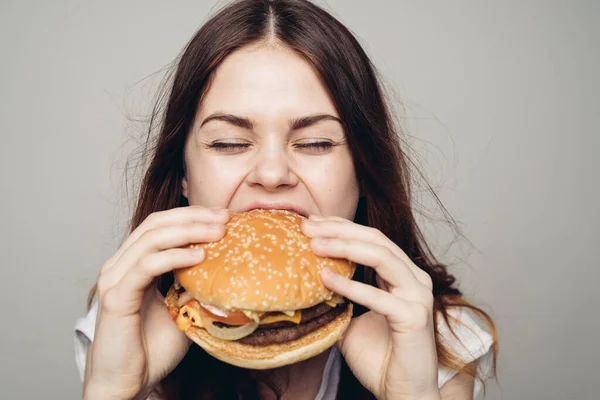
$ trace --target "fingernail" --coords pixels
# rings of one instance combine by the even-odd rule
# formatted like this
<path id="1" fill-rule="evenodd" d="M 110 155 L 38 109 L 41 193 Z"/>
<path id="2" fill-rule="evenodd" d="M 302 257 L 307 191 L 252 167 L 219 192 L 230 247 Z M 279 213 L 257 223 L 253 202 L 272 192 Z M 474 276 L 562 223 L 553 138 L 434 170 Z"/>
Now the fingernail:
<path id="1" fill-rule="evenodd" d="M 329 268 L 327 267 L 322 270 L 321 271 L 321 276 L 324 278 L 329 279 L 335 277 L 336 273 Z"/>
<path id="2" fill-rule="evenodd" d="M 203 248 L 193 248 L 191 251 L 191 255 L 195 258 L 200 258 L 204 257 L 205 252 Z"/>
<path id="3" fill-rule="evenodd" d="M 222 228 L 224 224 L 212 223 L 208 225 L 208 228 L 214 230 L 218 230 Z"/>
<path id="4" fill-rule="evenodd" d="M 326 238 L 318 237 L 317 238 L 313 238 L 312 240 L 315 245 L 320 246 L 322 247 L 327 245 L 329 242 L 330 241 Z"/>
<path id="5" fill-rule="evenodd" d="M 317 225 L 317 221 L 313 220 L 305 220 L 304 219 L 303 224 L 310 226 L 315 226 Z"/>

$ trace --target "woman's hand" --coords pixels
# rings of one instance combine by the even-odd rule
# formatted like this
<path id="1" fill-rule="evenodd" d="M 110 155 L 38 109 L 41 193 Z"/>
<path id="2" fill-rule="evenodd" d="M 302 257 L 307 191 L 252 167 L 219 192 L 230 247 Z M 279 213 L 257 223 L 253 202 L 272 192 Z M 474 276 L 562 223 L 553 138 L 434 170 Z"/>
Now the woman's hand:
<path id="1" fill-rule="evenodd" d="M 378 288 L 345 278 L 329 270 L 323 271 L 322 278 L 325 285 L 333 291 L 372 310 L 353 320 L 338 347 L 357 379 L 379 399 L 440 399 L 437 383 L 437 357 L 433 324 L 433 305 L 432 282 L 428 274 L 418 268 L 400 248 L 378 230 L 360 225 L 338 217 L 312 217 L 302 225 L 304 233 L 311 238 L 311 247 L 317 255 L 344 258 L 362 265 L 371 267 L 376 271 Z"/>
<path id="2" fill-rule="evenodd" d="M 98 282 L 99 305 L 94 342 L 90 348 L 84 387 L 84 398 L 117 398 L 121 399 L 144 398 L 181 360 L 188 350 L 191 342 L 173 323 L 163 302 L 163 298 L 153 285 L 155 278 L 174 269 L 196 265 L 204 259 L 203 251 L 183 247 L 189 244 L 216 241 L 223 237 L 228 216 L 226 211 L 221 213 L 202 207 L 182 207 L 152 214 L 130 235 L 120 249 L 103 265 Z"/>

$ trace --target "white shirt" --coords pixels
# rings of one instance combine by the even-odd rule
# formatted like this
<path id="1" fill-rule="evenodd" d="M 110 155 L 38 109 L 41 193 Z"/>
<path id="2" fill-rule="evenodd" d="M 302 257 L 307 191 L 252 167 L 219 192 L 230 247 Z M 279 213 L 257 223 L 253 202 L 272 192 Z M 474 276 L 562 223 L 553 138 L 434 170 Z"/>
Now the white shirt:
<path id="1" fill-rule="evenodd" d="M 479 373 L 485 380 L 491 375 L 492 361 L 492 354 L 490 350 L 492 343 L 492 339 L 489 333 L 483 330 L 476 322 L 467 311 L 460 309 L 453 309 L 448 313 L 462 323 L 453 327 L 460 341 L 452 335 L 442 318 L 438 318 L 438 331 L 442 338 L 461 358 L 466 364 L 477 360 Z M 98 304 L 95 299 L 90 310 L 87 315 L 77 320 L 74 331 L 75 359 L 81 379 L 83 382 L 88 344 L 93 341 Z M 341 365 L 341 353 L 334 347 L 330 352 L 324 369 L 320 388 L 315 400 L 335 400 L 340 377 Z M 451 370 L 441 366 L 438 370 L 438 387 L 440 388 L 456 375 L 457 371 Z M 482 383 L 476 378 L 474 389 L 474 399 L 482 391 Z M 147 400 L 159 400 L 156 396 L 151 395 Z"/>

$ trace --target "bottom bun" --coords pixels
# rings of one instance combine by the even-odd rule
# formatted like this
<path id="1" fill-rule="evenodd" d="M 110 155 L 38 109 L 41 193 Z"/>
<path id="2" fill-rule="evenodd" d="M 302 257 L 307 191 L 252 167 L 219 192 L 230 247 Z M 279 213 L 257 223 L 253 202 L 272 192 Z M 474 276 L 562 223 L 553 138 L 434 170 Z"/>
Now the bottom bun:
<path id="1" fill-rule="evenodd" d="M 235 341 L 227 341 L 216 338 L 208 333 L 205 329 L 194 327 L 188 328 L 185 332 L 187 336 L 212 356 L 222 361 L 239 367 L 251 369 L 269 369 L 299 362 L 313 357 L 332 347 L 343 335 L 351 321 L 352 313 L 352 303 L 347 303 L 346 310 L 331 322 L 312 332 L 298 339 L 286 343 L 263 346 L 256 346 L 245 344 Z"/>

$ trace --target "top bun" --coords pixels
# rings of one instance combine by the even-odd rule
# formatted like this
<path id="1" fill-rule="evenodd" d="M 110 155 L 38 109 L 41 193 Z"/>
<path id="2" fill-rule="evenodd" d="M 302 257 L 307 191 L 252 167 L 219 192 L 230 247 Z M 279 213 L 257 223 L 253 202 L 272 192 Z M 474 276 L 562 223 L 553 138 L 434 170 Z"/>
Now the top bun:
<path id="1" fill-rule="evenodd" d="M 301 222 L 306 218 L 290 211 L 257 209 L 243 213 L 232 212 L 224 238 L 216 242 L 193 245 L 193 247 L 202 247 L 206 250 L 205 261 L 195 266 L 174 271 L 175 277 L 184 288 L 200 302 L 226 309 L 261 311 L 288 311 L 311 307 L 331 298 L 333 293 L 324 286 L 320 278 L 320 271 L 327 267 L 347 278 L 353 275 L 356 265 L 346 260 L 320 257 L 313 253 L 309 245 L 310 239 L 301 232 Z"/>

